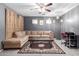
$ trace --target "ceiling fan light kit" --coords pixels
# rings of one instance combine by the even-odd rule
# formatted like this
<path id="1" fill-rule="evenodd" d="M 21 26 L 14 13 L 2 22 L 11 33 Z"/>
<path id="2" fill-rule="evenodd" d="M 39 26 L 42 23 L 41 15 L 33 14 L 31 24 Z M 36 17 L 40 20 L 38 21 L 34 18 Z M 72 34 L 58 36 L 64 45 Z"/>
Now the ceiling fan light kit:
<path id="1" fill-rule="evenodd" d="M 39 14 L 45 15 L 46 10 L 47 12 L 51 12 L 51 11 L 48 7 L 52 5 L 53 5 L 53 3 L 49 3 L 45 5 L 44 3 L 36 3 L 37 6 L 39 6 L 39 8 L 34 8 L 39 10 Z"/>

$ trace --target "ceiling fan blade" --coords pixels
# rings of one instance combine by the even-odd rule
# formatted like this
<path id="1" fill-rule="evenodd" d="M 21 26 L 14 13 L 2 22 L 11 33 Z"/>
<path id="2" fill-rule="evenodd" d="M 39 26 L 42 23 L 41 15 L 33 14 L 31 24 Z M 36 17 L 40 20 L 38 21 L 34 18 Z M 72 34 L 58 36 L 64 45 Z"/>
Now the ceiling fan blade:
<path id="1" fill-rule="evenodd" d="M 41 8 L 45 5 L 42 3 L 36 3 L 36 5 L 37 5 Z"/>
<path id="2" fill-rule="evenodd" d="M 45 6 L 49 6 L 53 5 L 53 3 L 49 3 Z"/>
<path id="3" fill-rule="evenodd" d="M 40 6 L 39 2 L 38 4 L 37 2 L 36 5 Z"/>
<path id="4" fill-rule="evenodd" d="M 46 11 L 51 12 L 51 10 L 47 9 L 45 9 Z"/>

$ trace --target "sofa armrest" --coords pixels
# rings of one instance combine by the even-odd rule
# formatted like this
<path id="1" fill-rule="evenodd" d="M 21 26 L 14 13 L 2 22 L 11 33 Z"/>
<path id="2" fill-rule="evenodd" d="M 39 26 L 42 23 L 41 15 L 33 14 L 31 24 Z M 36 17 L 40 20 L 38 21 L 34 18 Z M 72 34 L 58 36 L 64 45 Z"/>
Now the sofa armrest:
<path id="1" fill-rule="evenodd" d="M 5 39 L 4 44 L 9 44 L 12 43 L 10 44 L 15 43 L 20 43 L 20 40 L 6 40 Z"/>
<path id="2" fill-rule="evenodd" d="M 51 33 L 49 34 L 51 39 L 54 39 L 54 33 L 53 32 L 49 32 Z"/>
<path id="3" fill-rule="evenodd" d="M 19 48 L 21 46 L 20 41 L 20 40 L 15 39 L 17 40 L 15 40 L 10 39 L 6 40 L 2 43 L 4 43 L 4 48 Z"/>

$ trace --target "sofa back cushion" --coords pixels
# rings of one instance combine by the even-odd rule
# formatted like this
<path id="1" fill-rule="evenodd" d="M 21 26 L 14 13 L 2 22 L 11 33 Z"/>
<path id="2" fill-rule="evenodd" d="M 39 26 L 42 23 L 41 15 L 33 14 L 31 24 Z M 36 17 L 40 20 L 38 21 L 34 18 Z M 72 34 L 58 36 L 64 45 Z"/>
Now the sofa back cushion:
<path id="1" fill-rule="evenodd" d="M 48 35 L 52 32 L 50 31 L 26 31 L 26 34 L 29 35 Z"/>
<path id="2" fill-rule="evenodd" d="M 45 31 L 44 30 L 43 35 L 50 35 L 51 31 Z"/>
<path id="3" fill-rule="evenodd" d="M 43 35 L 43 31 L 31 31 L 31 35 Z"/>
<path id="4" fill-rule="evenodd" d="M 37 31 L 32 31 L 31 34 L 33 35 L 37 35 L 38 34 Z"/>
<path id="5" fill-rule="evenodd" d="M 31 35 L 31 31 L 26 31 L 27 36 L 28 35 Z"/>
<path id="6" fill-rule="evenodd" d="M 42 31 L 38 31 L 37 34 L 39 35 L 43 35 L 43 32 Z"/>
<path id="7" fill-rule="evenodd" d="M 15 32 L 16 37 L 23 37 L 27 34 L 26 33 L 25 31 L 17 31 L 19 32 Z"/>

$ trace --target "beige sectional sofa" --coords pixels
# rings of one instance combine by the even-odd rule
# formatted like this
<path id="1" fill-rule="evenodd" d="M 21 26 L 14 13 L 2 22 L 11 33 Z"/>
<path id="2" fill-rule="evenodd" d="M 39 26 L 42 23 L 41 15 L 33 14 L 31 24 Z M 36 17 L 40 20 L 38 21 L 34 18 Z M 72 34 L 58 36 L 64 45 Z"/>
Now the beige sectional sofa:
<path id="1" fill-rule="evenodd" d="M 53 40 L 54 36 L 54 33 L 50 31 L 17 31 L 19 32 L 15 32 L 13 35 L 13 37 L 4 41 L 4 48 L 21 48 L 29 39 L 30 38 L 35 37 L 39 37 L 37 38 L 42 37 L 46 37 L 47 39 L 47 37 Z"/>
<path id="2" fill-rule="evenodd" d="M 4 42 L 4 49 L 7 48 L 20 48 L 29 40 L 29 36 L 27 36 L 25 31 L 18 31 L 20 32 L 15 32 L 16 37 L 13 37 L 9 39 L 6 39 Z"/>
<path id="3" fill-rule="evenodd" d="M 49 31 L 26 31 L 26 35 L 28 35 L 30 37 L 43 37 L 54 38 L 54 36 L 53 32 Z"/>

